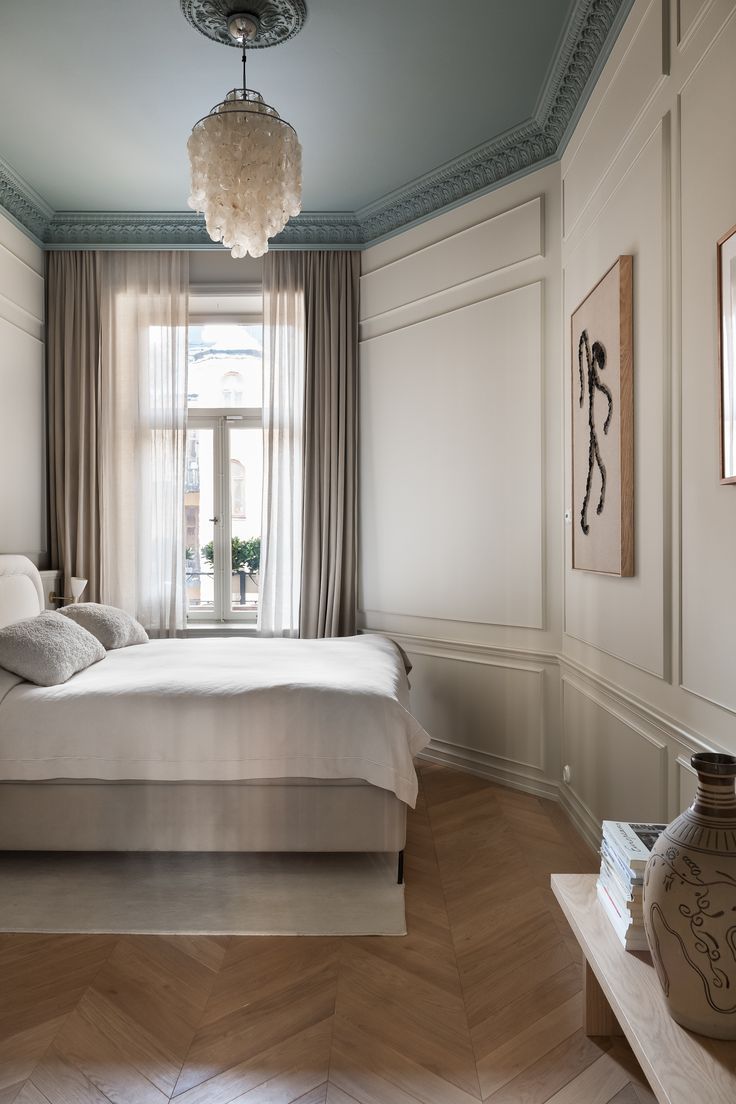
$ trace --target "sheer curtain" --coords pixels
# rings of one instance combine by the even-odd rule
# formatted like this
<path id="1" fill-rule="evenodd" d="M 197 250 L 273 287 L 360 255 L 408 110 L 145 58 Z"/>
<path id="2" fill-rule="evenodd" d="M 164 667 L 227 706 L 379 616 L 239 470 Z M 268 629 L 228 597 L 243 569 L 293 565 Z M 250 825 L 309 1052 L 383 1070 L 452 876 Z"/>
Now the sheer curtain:
<path id="1" fill-rule="evenodd" d="M 184 488 L 187 378 L 188 258 L 185 252 L 141 252 L 106 253 L 102 274 L 100 374 L 100 481 L 103 489 L 100 522 L 100 590 L 103 601 L 131 611 L 154 636 L 174 636 L 185 626 Z"/>
<path id="2" fill-rule="evenodd" d="M 264 442 L 263 514 L 260 573 L 259 630 L 263 636 L 298 637 L 301 582 L 305 346 L 305 313 L 302 254 L 296 252 L 268 252 L 264 259 L 264 361 L 263 420 Z"/>
<path id="3" fill-rule="evenodd" d="M 268 252 L 264 262 L 264 512 L 262 534 L 260 630 L 265 635 L 316 637 L 350 635 L 356 631 L 357 362 L 359 254 L 350 251 Z"/>

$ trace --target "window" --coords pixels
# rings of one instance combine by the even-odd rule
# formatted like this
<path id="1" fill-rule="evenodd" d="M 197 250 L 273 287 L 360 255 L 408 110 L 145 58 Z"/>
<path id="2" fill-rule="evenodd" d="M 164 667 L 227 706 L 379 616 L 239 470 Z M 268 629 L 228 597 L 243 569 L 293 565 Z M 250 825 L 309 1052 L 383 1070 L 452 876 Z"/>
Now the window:
<path id="1" fill-rule="evenodd" d="M 258 608 L 262 483 L 262 322 L 251 313 L 245 321 L 222 315 L 205 316 L 192 313 L 189 331 L 189 371 L 186 461 L 185 506 L 188 621 L 256 621 Z M 204 297 L 196 296 L 200 309 Z"/>

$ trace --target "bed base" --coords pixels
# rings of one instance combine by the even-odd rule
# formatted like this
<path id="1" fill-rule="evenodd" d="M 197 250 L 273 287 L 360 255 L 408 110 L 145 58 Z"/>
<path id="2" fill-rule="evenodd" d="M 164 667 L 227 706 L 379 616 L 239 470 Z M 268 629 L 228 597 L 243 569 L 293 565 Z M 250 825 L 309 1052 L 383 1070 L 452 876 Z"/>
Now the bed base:
<path id="1" fill-rule="evenodd" d="M 69 781 L 0 783 L 0 850 L 79 851 L 319 851 L 403 852 L 406 836 L 406 805 L 392 793 L 360 781 L 302 780 L 287 782 L 277 780 L 264 782 L 168 783 Z M 399 860 L 398 881 L 403 880 L 403 859 Z"/>

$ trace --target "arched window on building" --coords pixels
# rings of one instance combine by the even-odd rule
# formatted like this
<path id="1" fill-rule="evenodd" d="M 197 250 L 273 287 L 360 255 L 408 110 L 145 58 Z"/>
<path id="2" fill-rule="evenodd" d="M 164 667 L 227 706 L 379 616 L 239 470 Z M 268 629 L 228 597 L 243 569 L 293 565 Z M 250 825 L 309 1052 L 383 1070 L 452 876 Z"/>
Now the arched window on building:
<path id="1" fill-rule="evenodd" d="M 232 515 L 235 518 L 246 518 L 246 502 L 245 469 L 244 465 L 238 459 L 231 459 L 230 464 Z"/>
<path id="2" fill-rule="evenodd" d="M 243 406 L 244 392 L 245 382 L 242 373 L 235 371 L 229 371 L 223 375 L 221 382 L 222 399 L 224 406 Z"/>

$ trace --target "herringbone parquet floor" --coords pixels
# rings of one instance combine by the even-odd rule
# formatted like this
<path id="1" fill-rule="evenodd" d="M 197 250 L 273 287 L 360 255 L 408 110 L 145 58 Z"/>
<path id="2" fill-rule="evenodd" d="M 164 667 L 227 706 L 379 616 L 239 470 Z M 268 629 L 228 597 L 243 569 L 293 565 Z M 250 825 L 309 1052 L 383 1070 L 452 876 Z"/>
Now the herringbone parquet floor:
<path id="1" fill-rule="evenodd" d="M 408 938 L 219 938 L 0 935 L 0 1104 L 202 1104 L 473 1104 L 642 1104 L 654 1101 L 630 1052 L 620 1040 L 586 1038 L 581 1031 L 579 951 L 549 891 L 549 872 L 595 870 L 595 859 L 555 805 L 442 767 L 421 765 L 421 797 L 410 821 L 406 866 Z"/>

